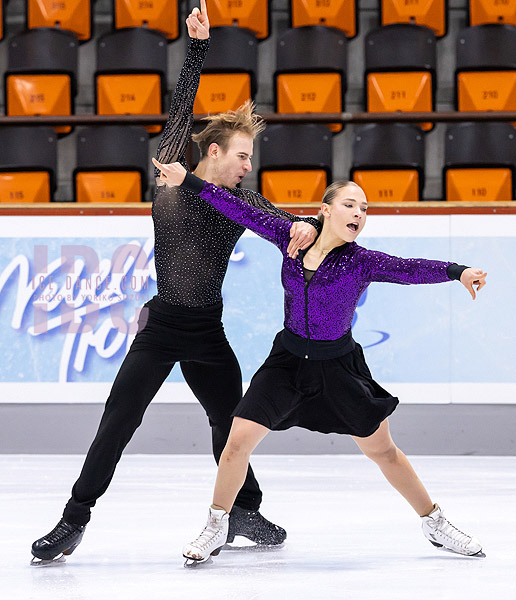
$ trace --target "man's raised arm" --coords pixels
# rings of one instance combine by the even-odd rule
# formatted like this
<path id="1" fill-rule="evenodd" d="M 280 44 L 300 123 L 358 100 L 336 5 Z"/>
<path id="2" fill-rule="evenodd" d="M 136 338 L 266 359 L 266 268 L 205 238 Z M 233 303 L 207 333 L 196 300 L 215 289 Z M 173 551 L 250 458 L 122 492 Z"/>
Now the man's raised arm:
<path id="1" fill-rule="evenodd" d="M 190 41 L 184 63 L 177 82 L 169 113 L 169 117 L 161 137 L 157 152 L 159 162 L 168 163 L 179 161 L 186 167 L 185 154 L 190 137 L 193 121 L 193 106 L 199 83 L 202 66 L 209 47 L 209 23 L 205 0 L 201 0 L 201 10 L 194 8 L 186 20 Z M 159 177 L 159 171 L 155 169 L 155 177 Z"/>

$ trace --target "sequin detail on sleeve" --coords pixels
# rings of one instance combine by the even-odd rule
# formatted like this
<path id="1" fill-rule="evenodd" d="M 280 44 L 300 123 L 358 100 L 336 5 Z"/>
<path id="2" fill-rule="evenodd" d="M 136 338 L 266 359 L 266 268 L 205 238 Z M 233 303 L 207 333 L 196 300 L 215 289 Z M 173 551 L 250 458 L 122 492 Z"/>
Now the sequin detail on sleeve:
<path id="1" fill-rule="evenodd" d="M 199 83 L 202 66 L 209 48 L 210 39 L 204 40 L 191 39 L 189 44 L 184 63 L 177 82 L 169 113 L 169 117 L 161 137 L 157 152 L 157 158 L 159 162 L 166 163 L 179 162 L 189 169 L 184 157 L 189 140 L 193 123 L 193 106 Z M 159 170 L 154 168 L 154 177 L 159 177 Z"/>
<path id="2" fill-rule="evenodd" d="M 286 220 L 272 211 L 272 214 L 249 204 L 249 202 L 233 195 L 228 191 L 220 188 L 206 181 L 199 196 L 227 217 L 242 226 L 250 229 L 265 239 L 275 244 L 281 249 L 286 248 L 290 237 L 289 233 L 292 222 Z M 254 198 L 257 194 L 249 194 L 247 190 L 240 190 L 246 199 L 250 196 Z"/>
<path id="3" fill-rule="evenodd" d="M 447 268 L 453 263 L 417 258 L 402 258 L 386 254 L 382 252 L 369 250 L 362 248 L 359 254 L 364 276 L 370 281 L 395 283 L 400 284 L 431 284 L 451 281 L 447 273 Z"/>

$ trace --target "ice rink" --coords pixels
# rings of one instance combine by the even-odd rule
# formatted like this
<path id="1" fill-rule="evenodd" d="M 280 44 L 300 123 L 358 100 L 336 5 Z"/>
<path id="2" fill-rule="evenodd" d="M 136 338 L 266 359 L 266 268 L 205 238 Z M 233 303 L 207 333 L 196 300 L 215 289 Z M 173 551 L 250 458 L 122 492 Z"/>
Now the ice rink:
<path id="1" fill-rule="evenodd" d="M 516 457 L 414 457 L 411 461 L 433 497 L 456 526 L 480 538 L 488 558 L 480 559 L 460 557 L 434 549 L 421 533 L 419 519 L 401 497 L 390 488 L 375 465 L 362 456 L 253 456 L 253 464 L 265 496 L 261 513 L 289 530 L 285 546 L 274 550 L 228 549 L 203 567 L 184 569 L 181 546 L 199 533 L 204 524 L 216 470 L 210 456 L 130 455 L 123 457 L 110 488 L 98 504 L 81 544 L 65 563 L 51 567 L 29 567 L 31 542 L 54 528 L 82 464 L 83 456 L 1 455 L 0 460 L 0 599 L 5 600 L 173 600 L 317 600 L 321 599 L 380 600 L 514 600 L 516 596 Z"/>

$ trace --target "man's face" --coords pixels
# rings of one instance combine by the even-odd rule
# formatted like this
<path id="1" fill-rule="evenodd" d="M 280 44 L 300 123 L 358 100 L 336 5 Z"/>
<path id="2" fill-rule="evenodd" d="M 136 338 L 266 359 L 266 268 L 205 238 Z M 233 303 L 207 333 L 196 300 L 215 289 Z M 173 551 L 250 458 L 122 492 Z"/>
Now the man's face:
<path id="1" fill-rule="evenodd" d="M 236 132 L 229 140 L 227 149 L 225 152 L 219 145 L 218 150 L 216 167 L 218 184 L 229 188 L 233 188 L 242 181 L 247 174 L 252 171 L 252 167 L 251 162 L 253 150 L 253 138 L 248 135 Z"/>

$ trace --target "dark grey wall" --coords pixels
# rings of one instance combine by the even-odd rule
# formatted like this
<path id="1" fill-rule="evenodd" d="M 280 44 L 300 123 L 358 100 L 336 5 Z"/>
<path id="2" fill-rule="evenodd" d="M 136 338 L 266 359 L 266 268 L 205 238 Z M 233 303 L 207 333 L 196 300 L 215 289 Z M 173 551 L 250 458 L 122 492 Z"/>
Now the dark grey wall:
<path id="1" fill-rule="evenodd" d="M 437 455 L 516 455 L 516 405 L 400 405 L 390 420 L 392 435 L 398 446 L 408 454 Z M 103 405 L 23 404 L 0 404 L 0 453 L 55 454 L 85 454 L 92 440 L 103 410 Z M 150 406 L 142 424 L 127 449 L 128 453 L 177 453 L 194 454 L 210 452 L 210 431 L 204 411 L 198 404 L 156 404 Z M 283 432 L 272 432 L 259 447 L 258 452 L 272 454 L 324 454 L 357 453 L 357 448 L 349 436 L 318 434 L 296 428 Z"/>

